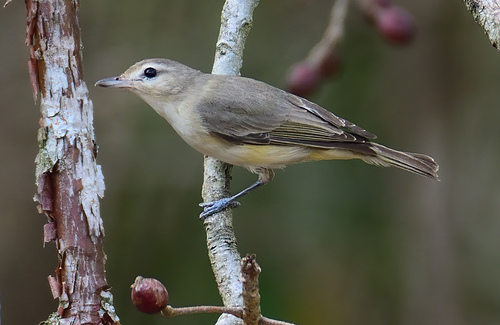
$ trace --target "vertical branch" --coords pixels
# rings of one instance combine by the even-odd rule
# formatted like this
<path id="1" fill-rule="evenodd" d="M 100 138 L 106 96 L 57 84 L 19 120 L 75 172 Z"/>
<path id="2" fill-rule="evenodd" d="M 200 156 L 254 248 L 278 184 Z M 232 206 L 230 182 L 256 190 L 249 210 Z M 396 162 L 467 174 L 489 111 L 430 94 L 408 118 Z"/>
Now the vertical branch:
<path id="1" fill-rule="evenodd" d="M 492 45 L 498 50 L 500 50 L 500 2 L 496 1 L 478 0 L 463 0 L 466 6 L 473 16 L 475 21 L 483 28 L 485 32 L 488 36 Z"/>
<path id="2" fill-rule="evenodd" d="M 106 257 L 103 250 L 104 229 L 99 212 L 99 197 L 103 197 L 104 181 L 100 166 L 96 162 L 97 147 L 95 143 L 93 124 L 93 109 L 86 85 L 82 79 L 82 48 L 78 18 L 78 0 L 48 0 L 44 1 L 26 0 L 28 23 L 26 42 L 30 50 L 29 70 L 35 101 L 40 93 L 41 100 L 40 107 L 41 115 L 38 136 L 39 152 L 36 158 L 36 176 L 37 192 L 34 199 L 39 203 L 39 211 L 47 215 L 48 221 L 44 229 L 44 241 L 55 241 L 58 255 L 58 266 L 54 277 L 49 277 L 49 284 L 54 297 L 60 299 L 57 313 L 52 314 L 49 319 L 59 319 L 61 324 L 118 324 L 119 320 L 115 313 L 105 276 L 104 266 Z"/>
<path id="3" fill-rule="evenodd" d="M 221 297 L 225 306 L 243 306 L 241 272 L 241 262 L 232 225 L 232 209 L 227 209 L 204 220 L 209 256 Z M 212 73 L 217 74 L 238 75 L 242 64 L 242 57 L 245 41 L 252 24 L 252 14 L 259 1 L 255 0 L 227 0 L 223 8 L 221 19 L 221 26 Z M 204 176 L 202 195 L 205 202 L 217 200 L 223 197 L 228 197 L 231 166 L 210 157 L 205 157 Z M 241 324 L 241 320 L 232 315 L 224 314 L 218 320 L 217 325 L 230 324 Z"/>

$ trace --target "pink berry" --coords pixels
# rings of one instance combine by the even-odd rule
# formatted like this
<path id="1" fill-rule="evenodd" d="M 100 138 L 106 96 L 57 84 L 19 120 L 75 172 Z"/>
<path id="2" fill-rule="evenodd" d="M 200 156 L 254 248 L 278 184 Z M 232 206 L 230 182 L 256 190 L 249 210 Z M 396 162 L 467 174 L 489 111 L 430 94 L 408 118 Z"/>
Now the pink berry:
<path id="1" fill-rule="evenodd" d="M 304 97 L 311 94 L 318 86 L 321 80 L 321 74 L 317 67 L 315 67 L 310 64 L 306 62 L 302 62 L 293 66 L 289 75 L 287 79 L 287 87 L 290 92 L 300 96 Z"/>
<path id="2" fill-rule="evenodd" d="M 168 293 L 164 285 L 159 281 L 155 279 L 151 278 L 145 278 L 138 276 L 135 280 L 134 284 L 131 286 L 132 290 L 131 296 L 134 306 L 140 311 L 145 313 L 152 314 L 158 313 L 166 307 L 168 303 Z"/>
<path id="3" fill-rule="evenodd" d="M 413 17 L 405 10 L 396 6 L 393 6 L 379 10 L 375 18 L 377 28 L 382 35 L 387 39 L 397 44 L 405 44 L 411 41 L 415 33 L 415 25 Z"/>
<path id="4" fill-rule="evenodd" d="M 319 73 L 320 71 L 322 77 L 329 77 L 336 74 L 338 71 L 341 65 L 341 56 L 339 51 L 335 50 L 331 50 L 328 54 L 323 57 L 319 65 Z"/>

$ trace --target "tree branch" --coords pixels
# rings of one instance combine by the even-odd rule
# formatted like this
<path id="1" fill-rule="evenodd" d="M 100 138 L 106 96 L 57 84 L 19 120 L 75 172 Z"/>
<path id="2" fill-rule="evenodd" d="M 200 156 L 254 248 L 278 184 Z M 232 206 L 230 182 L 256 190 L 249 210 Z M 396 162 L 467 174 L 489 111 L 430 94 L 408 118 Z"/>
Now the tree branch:
<path id="1" fill-rule="evenodd" d="M 177 316 L 193 314 L 220 313 L 227 313 L 239 318 L 243 318 L 244 310 L 240 307 L 213 306 L 204 306 L 182 307 L 174 307 L 167 305 L 161 312 L 164 317 L 168 318 L 172 318 Z M 261 325 L 295 325 L 295 324 L 282 321 L 278 320 L 271 319 L 266 317 L 260 317 L 256 324 Z"/>
<path id="2" fill-rule="evenodd" d="M 41 126 L 38 133 L 39 152 L 36 158 L 36 176 L 37 192 L 34 199 L 39 203 L 39 211 L 47 215 L 49 222 L 44 228 L 44 241 L 55 241 L 59 259 L 55 277 L 49 277 L 49 282 L 54 298 L 59 298 L 58 311 L 50 316 L 49 320 L 57 319 L 60 324 L 120 324 L 112 305 L 112 297 L 108 290 L 104 267 L 106 257 L 103 250 L 104 227 L 99 212 L 99 197 L 103 197 L 104 183 L 101 168 L 96 162 L 97 149 L 93 129 L 93 109 L 86 85 L 82 79 L 82 48 L 78 18 L 78 1 L 52 0 L 40 1 L 26 0 L 28 22 L 26 42 L 30 50 L 29 70 L 35 101 L 40 93 Z"/>
<path id="3" fill-rule="evenodd" d="M 500 50 L 500 2 L 497 0 L 464 0 L 465 4 L 467 8 L 473 15 L 474 19 L 485 31 L 489 38 L 492 45 L 498 50 Z"/>
<path id="4" fill-rule="evenodd" d="M 349 0 L 336 0 L 331 10 L 329 23 L 320 41 L 312 48 L 307 57 L 306 61 L 316 65 L 320 65 L 330 53 L 338 47 L 344 35 L 345 21 L 347 14 Z"/>
<path id="5" fill-rule="evenodd" d="M 244 300 L 243 318 L 245 325 L 258 325 L 261 318 L 260 298 L 259 289 L 259 283 L 258 279 L 261 269 L 256 260 L 255 255 L 248 255 L 242 259 L 241 265 L 241 269 L 243 281 L 243 302 Z"/>
<path id="6" fill-rule="evenodd" d="M 205 219 L 204 224 L 206 233 L 209 256 L 213 270 L 224 305 L 234 307 L 243 305 L 240 258 L 236 245 L 236 240 L 232 225 L 232 209 L 227 209 Z M 252 24 L 252 14 L 259 1 L 255 0 L 227 0 L 223 8 L 221 19 L 221 27 L 216 49 L 215 59 L 212 74 L 238 75 L 242 64 L 242 55 L 245 41 Z M 231 166 L 210 157 L 205 157 L 204 172 L 204 180 L 202 192 L 202 196 L 205 202 L 213 201 L 229 196 L 229 183 Z M 217 325 L 230 324 L 241 324 L 241 320 L 231 315 L 225 314 L 218 319 Z"/>

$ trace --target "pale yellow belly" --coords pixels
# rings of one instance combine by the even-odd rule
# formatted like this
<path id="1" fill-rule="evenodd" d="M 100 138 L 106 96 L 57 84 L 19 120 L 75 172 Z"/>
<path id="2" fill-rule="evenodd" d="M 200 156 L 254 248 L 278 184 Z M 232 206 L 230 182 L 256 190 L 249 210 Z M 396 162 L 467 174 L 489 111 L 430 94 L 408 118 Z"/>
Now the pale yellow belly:
<path id="1" fill-rule="evenodd" d="M 193 147 L 202 153 L 227 163 L 248 168 L 255 168 L 262 167 L 274 169 L 284 167 L 289 164 L 317 160 L 346 159 L 358 158 L 358 155 L 343 149 L 320 149 L 311 147 L 299 146 L 277 145 L 236 145 L 213 137 L 208 138 L 210 139 L 205 139 L 202 143 L 192 144 Z"/>

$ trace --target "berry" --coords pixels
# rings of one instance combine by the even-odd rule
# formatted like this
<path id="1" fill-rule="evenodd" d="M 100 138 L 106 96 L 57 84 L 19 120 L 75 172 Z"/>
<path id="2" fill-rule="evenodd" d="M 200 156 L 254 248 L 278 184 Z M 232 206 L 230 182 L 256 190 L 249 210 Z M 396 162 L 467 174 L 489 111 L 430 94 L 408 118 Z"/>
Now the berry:
<path id="1" fill-rule="evenodd" d="M 318 86 L 321 80 L 321 74 L 318 68 L 306 62 L 302 62 L 293 66 L 289 75 L 287 79 L 287 87 L 290 92 L 300 96 L 304 97 L 311 94 Z"/>
<path id="2" fill-rule="evenodd" d="M 158 313 L 166 307 L 168 303 L 168 293 L 164 285 L 159 281 L 155 279 L 151 278 L 145 278 L 138 276 L 135 280 L 134 284 L 131 286 L 132 290 L 131 296 L 134 306 L 140 311 L 145 313 L 152 314 Z"/>
<path id="3" fill-rule="evenodd" d="M 405 44 L 411 41 L 415 33 L 415 24 L 412 16 L 405 10 L 396 6 L 389 6 L 391 7 L 384 8 L 378 11 L 375 17 L 376 25 L 379 32 L 387 39 L 396 44 Z"/>
<path id="4" fill-rule="evenodd" d="M 331 50 L 322 58 L 319 64 L 319 73 L 320 71 L 322 77 L 329 77 L 336 74 L 338 71 L 341 65 L 341 56 L 338 50 Z"/>

